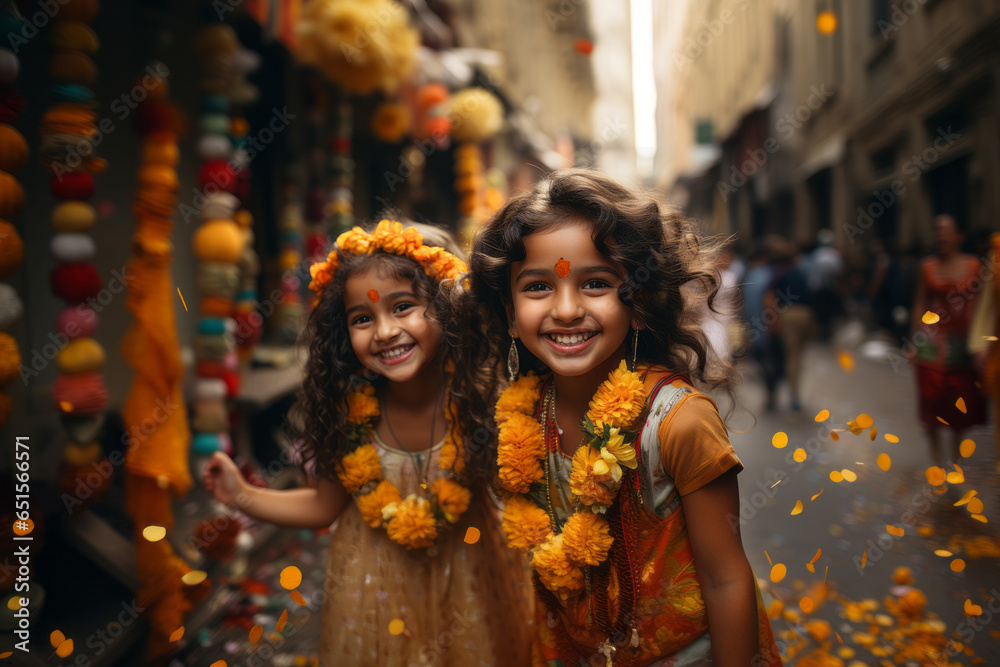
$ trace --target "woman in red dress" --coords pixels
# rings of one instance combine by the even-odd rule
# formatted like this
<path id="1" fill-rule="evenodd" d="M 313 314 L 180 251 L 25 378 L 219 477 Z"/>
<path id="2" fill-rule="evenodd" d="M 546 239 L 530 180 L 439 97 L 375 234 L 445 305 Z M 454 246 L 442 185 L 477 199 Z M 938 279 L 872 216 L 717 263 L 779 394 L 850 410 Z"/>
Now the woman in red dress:
<path id="1" fill-rule="evenodd" d="M 918 408 L 920 420 L 930 439 L 931 455 L 936 465 L 944 467 L 946 462 L 942 456 L 940 431 L 942 426 L 948 426 L 952 432 L 951 462 L 958 462 L 962 432 L 967 428 L 986 422 L 985 400 L 977 384 L 966 342 L 977 298 L 984 286 L 980 261 L 973 256 L 958 252 L 962 237 L 953 216 L 940 215 L 933 222 L 935 254 L 925 259 L 921 266 L 913 311 L 913 342 L 916 349 L 915 364 L 918 389 Z M 924 313 L 931 313 L 939 317 L 937 321 Z"/>

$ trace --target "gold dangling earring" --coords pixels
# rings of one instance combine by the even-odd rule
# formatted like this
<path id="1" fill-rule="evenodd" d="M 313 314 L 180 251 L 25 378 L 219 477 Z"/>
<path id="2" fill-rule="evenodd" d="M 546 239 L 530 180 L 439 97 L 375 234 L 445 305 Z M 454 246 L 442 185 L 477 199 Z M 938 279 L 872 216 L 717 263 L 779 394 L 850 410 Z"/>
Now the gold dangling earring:
<path id="1" fill-rule="evenodd" d="M 638 334 L 640 330 L 636 329 L 634 334 L 633 345 L 632 364 L 631 368 L 632 372 L 636 371 L 637 356 Z"/>
<path id="2" fill-rule="evenodd" d="M 507 361 L 507 367 L 509 379 L 510 382 L 514 382 L 517 378 L 519 371 L 519 357 L 516 344 L 516 339 L 512 338 L 511 346 L 509 350 Z"/>

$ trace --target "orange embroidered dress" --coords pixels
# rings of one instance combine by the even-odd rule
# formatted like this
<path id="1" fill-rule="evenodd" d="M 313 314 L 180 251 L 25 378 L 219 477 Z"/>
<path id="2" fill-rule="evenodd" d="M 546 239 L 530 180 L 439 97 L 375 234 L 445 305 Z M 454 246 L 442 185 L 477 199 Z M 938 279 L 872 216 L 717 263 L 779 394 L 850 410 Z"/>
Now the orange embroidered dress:
<path id="1" fill-rule="evenodd" d="M 713 401 L 678 377 L 656 368 L 646 371 L 644 381 L 648 396 L 646 419 L 637 444 L 640 466 L 627 476 L 618 497 L 606 514 L 615 542 L 609 558 L 600 566 L 592 568 L 589 590 L 563 604 L 536 579 L 536 621 L 543 658 L 550 667 L 590 664 L 593 658 L 605 659 L 595 648 L 609 637 L 616 648 L 614 665 L 690 667 L 712 664 L 706 612 L 685 525 L 681 496 L 694 491 L 736 466 L 742 468 Z M 571 513 L 569 475 L 571 459 L 561 452 L 554 426 L 545 433 L 549 446 L 550 493 L 553 509 L 561 522 Z M 759 647 L 757 667 L 782 665 L 770 623 L 758 589 L 757 596 Z M 631 628 L 638 630 L 639 647 L 633 647 Z M 590 594 L 603 588 L 609 592 L 606 596 Z"/>

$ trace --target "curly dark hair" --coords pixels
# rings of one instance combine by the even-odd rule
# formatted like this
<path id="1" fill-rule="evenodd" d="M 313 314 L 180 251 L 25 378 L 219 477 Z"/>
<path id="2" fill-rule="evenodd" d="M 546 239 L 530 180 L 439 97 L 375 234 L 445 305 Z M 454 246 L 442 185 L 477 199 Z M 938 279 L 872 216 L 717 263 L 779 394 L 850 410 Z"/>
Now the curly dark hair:
<path id="1" fill-rule="evenodd" d="M 291 437 L 303 442 L 302 467 L 314 460 L 316 476 L 335 478 L 335 464 L 348 452 L 346 396 L 362 381 L 360 374 L 363 368 L 352 348 L 344 306 L 345 285 L 351 276 L 374 269 L 380 276 L 408 280 L 417 295 L 429 305 L 425 316 L 438 322 L 444 335 L 436 361 L 448 370 L 455 362 L 450 343 L 463 338 L 461 318 L 453 309 L 451 293 L 461 288 L 453 280 L 439 284 L 425 273 L 422 267 L 410 258 L 382 252 L 365 255 L 338 252 L 339 264 L 331 283 L 327 284 L 300 337 L 309 348 L 304 377 L 286 427 Z M 453 381 L 448 381 L 452 412 L 458 419 L 452 424 L 458 434 L 483 433 L 480 422 L 489 418 L 469 408 L 481 400 Z M 466 435 L 466 469 L 471 475 L 486 476 L 487 465 L 483 463 L 486 448 L 475 446 Z M 424 233 L 429 245 L 440 245 L 460 256 L 457 246 L 446 232 L 421 225 L 414 225 Z M 377 391 L 386 381 L 383 377 L 374 380 Z"/>
<path id="2" fill-rule="evenodd" d="M 592 226 L 594 244 L 601 253 L 624 268 L 627 278 L 618 289 L 619 298 L 645 327 L 638 339 L 638 358 L 680 372 L 705 389 L 723 388 L 732 396 L 739 377 L 730 362 L 709 354 L 709 344 L 699 324 L 706 307 L 714 312 L 713 303 L 721 282 L 715 261 L 718 244 L 710 244 L 699 237 L 693 222 L 677 211 L 661 205 L 651 197 L 634 192 L 596 170 L 574 168 L 554 172 L 530 189 L 511 197 L 480 230 L 472 248 L 470 262 L 471 281 L 466 312 L 476 314 L 482 336 L 489 340 L 492 356 L 477 352 L 480 358 L 497 364 L 509 346 L 507 307 L 510 302 L 510 265 L 525 258 L 524 238 L 541 229 L 582 221 Z M 518 340 L 518 348 L 522 370 L 548 371 Z M 463 359 L 458 362 L 459 371 L 471 375 L 463 380 L 467 386 L 484 383 L 471 377 L 482 372 L 485 364 L 470 364 Z M 497 387 L 487 399 L 495 399 Z"/>

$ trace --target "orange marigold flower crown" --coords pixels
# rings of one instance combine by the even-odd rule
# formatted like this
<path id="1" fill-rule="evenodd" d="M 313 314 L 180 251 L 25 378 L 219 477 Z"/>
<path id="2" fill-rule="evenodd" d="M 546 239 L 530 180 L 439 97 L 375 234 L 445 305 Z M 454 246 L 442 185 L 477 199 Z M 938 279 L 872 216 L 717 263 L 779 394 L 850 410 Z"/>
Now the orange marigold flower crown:
<path id="1" fill-rule="evenodd" d="M 441 247 L 423 245 L 423 237 L 415 227 L 404 228 L 400 222 L 382 219 L 371 234 L 358 226 L 340 235 L 325 261 L 317 262 L 310 267 L 311 280 L 309 288 L 317 293 L 317 300 L 322 292 L 332 281 L 339 264 L 339 252 L 361 255 L 372 254 L 378 251 L 408 257 L 421 266 L 426 274 L 440 283 L 445 280 L 456 280 L 469 270 L 463 260 Z"/>

